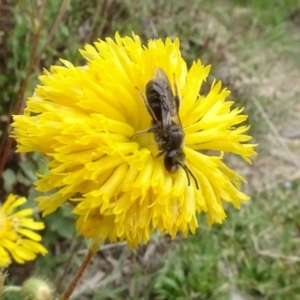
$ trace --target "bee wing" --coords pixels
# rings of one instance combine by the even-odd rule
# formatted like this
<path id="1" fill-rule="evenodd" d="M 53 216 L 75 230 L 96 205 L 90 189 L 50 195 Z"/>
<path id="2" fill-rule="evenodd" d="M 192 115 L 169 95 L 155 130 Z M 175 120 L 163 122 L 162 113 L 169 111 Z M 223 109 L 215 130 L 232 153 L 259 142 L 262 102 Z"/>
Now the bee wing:
<path id="1" fill-rule="evenodd" d="M 157 85 L 163 87 L 156 91 L 160 94 L 160 96 L 162 103 L 163 111 L 162 109 L 162 114 L 163 126 L 169 124 L 170 122 L 173 117 L 174 121 L 182 127 L 181 121 L 179 115 L 179 111 L 180 101 L 179 96 L 177 90 L 176 84 L 175 82 L 175 87 L 176 95 L 173 94 L 170 82 L 168 78 L 163 69 L 159 68 L 156 68 L 154 74 L 154 78 L 155 78 L 161 81 L 161 85 Z"/>
<path id="2" fill-rule="evenodd" d="M 154 74 L 154 80 L 159 80 L 157 81 L 161 84 L 158 84 L 159 90 L 157 90 L 160 96 L 163 106 L 168 110 L 172 117 L 176 115 L 177 114 L 177 110 L 176 103 L 173 101 L 174 97 L 171 86 L 170 82 L 165 73 L 161 68 L 156 68 Z"/>

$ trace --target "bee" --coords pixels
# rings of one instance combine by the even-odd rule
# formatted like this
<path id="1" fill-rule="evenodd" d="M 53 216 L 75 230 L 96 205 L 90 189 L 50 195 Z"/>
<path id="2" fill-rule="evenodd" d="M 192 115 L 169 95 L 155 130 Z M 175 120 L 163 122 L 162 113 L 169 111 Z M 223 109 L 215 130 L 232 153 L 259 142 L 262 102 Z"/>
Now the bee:
<path id="1" fill-rule="evenodd" d="M 176 83 L 174 84 L 175 88 L 175 96 L 173 93 L 170 82 L 165 73 L 161 68 L 157 68 L 154 73 L 153 79 L 146 84 L 145 95 L 140 92 L 146 108 L 152 119 L 152 126 L 143 133 L 152 133 L 160 151 L 157 156 L 158 157 L 164 155 L 164 165 L 166 170 L 171 173 L 177 173 L 180 167 L 185 171 L 188 182 L 188 186 L 190 186 L 190 175 L 195 182 L 196 188 L 199 189 L 197 180 L 193 174 L 185 164 L 185 154 L 183 150 L 183 144 L 185 136 L 179 116 L 179 112 L 180 100 Z"/>

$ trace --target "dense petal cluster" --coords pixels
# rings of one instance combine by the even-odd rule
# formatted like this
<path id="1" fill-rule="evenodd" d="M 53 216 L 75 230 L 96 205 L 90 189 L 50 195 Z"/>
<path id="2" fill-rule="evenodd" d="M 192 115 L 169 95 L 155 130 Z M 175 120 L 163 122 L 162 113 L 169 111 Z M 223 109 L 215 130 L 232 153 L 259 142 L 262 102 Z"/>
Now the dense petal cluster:
<path id="1" fill-rule="evenodd" d="M 0 267 L 5 267 L 11 263 L 11 257 L 18 263 L 22 264 L 27 261 L 34 260 L 38 254 L 46 255 L 47 251 L 40 243 L 42 237 L 34 231 L 44 229 L 44 223 L 34 221 L 31 217 L 33 213 L 32 209 L 29 208 L 20 210 L 19 207 L 27 201 L 24 197 L 18 199 L 15 195 L 10 195 L 2 206 L 0 206 Z"/>
<path id="2" fill-rule="evenodd" d="M 117 33 L 114 41 L 110 38 L 96 42 L 94 46 L 88 45 L 80 52 L 87 61 L 86 67 L 75 67 L 69 62 L 62 60 L 63 66 L 54 66 L 39 77 L 42 85 L 37 87 L 35 93 L 28 101 L 24 116 L 14 116 L 14 136 L 18 143 L 18 152 L 38 151 L 48 157 L 49 174 L 41 175 L 36 185 L 38 191 L 53 193 L 36 199 L 45 215 L 51 213 L 68 200 L 74 203 L 75 208 L 73 212 L 78 215 L 77 227 L 80 233 L 87 237 L 102 240 L 107 238 L 111 241 L 127 240 L 130 246 L 136 246 L 140 241 L 148 242 L 151 231 L 157 229 L 175 236 L 179 230 L 186 235 L 189 231 L 194 232 L 197 226 L 196 213 L 206 212 L 209 224 L 222 222 L 226 216 L 223 207 L 223 201 L 231 202 L 236 208 L 240 208 L 240 202 L 247 200 L 247 196 L 239 190 L 242 177 L 225 165 L 223 158 L 225 151 L 237 154 L 250 163 L 250 157 L 256 154 L 253 149 L 254 145 L 245 143 L 252 138 L 245 134 L 249 127 L 241 125 L 248 117 L 241 114 L 243 109 L 233 108 L 233 101 L 225 101 L 230 92 L 222 87 L 221 82 L 214 81 L 206 95 L 201 93 L 201 86 L 209 74 L 210 66 L 203 66 L 199 60 L 188 69 L 186 63 L 181 56 L 178 39 L 150 40 L 146 46 L 142 45 L 139 36 L 121 37 Z M 199 190 L 192 179 L 189 187 L 186 174 L 183 169 L 172 175 L 164 167 L 163 156 L 158 156 L 159 150 L 152 133 L 133 134 L 139 131 L 145 131 L 151 127 L 151 117 L 140 95 L 158 67 L 167 74 L 174 93 L 176 83 L 181 101 L 179 113 L 185 136 L 183 149 L 186 156 L 185 163 L 199 184 Z M 214 150 L 214 155 L 208 155 L 208 150 Z"/>

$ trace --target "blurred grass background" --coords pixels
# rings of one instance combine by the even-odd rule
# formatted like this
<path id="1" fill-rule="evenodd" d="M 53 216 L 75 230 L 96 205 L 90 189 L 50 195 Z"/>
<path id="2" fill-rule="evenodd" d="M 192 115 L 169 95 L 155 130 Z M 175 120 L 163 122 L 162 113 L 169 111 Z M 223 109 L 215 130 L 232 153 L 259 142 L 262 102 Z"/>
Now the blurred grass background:
<path id="1" fill-rule="evenodd" d="M 32 207 L 36 204 L 32 201 L 37 195 L 32 185 L 37 173 L 43 173 L 45 168 L 38 154 L 15 154 L 15 144 L 7 138 L 12 114 L 21 113 L 26 98 L 32 94 L 40 72 L 51 65 L 60 64 L 59 58 L 67 59 L 76 65 L 84 63 L 77 50 L 87 43 L 91 43 L 99 38 L 112 37 L 117 30 L 122 35 L 131 35 L 132 30 L 145 41 L 150 38 L 180 37 L 183 57 L 190 63 L 199 58 L 205 64 L 213 64 L 211 77 L 219 79 L 232 91 L 231 98 L 249 114 L 251 133 L 260 145 L 257 150 L 259 154 L 252 166 L 247 166 L 235 157 L 228 157 L 229 166 L 236 168 L 249 182 L 244 188 L 253 198 L 238 211 L 227 206 L 228 217 L 224 224 L 207 227 L 204 215 L 199 217 L 200 227 L 195 235 L 185 239 L 179 236 L 175 241 L 155 234 L 149 244 L 131 252 L 124 244 L 104 245 L 86 272 L 74 295 L 74 299 L 212 299 L 228 300 L 272 299 L 277 300 L 300 299 L 300 196 L 299 191 L 300 159 L 300 5 L 298 0 L 231 0 L 141 1 L 119 0 L 63 1 L 1 0 L 0 5 L 0 162 L 1 178 L 0 199 L 4 200 L 7 194 L 11 192 L 27 196 Z M 49 255 L 23 266 L 13 265 L 9 267 L 8 283 L 20 284 L 30 275 L 36 274 L 47 276 L 58 291 L 63 291 L 83 259 L 86 242 L 76 236 L 73 219 L 67 207 L 44 219 L 48 227 L 44 233 L 44 244 L 49 248 Z M 6 300 L 18 299 L 16 295 L 5 295 Z"/>

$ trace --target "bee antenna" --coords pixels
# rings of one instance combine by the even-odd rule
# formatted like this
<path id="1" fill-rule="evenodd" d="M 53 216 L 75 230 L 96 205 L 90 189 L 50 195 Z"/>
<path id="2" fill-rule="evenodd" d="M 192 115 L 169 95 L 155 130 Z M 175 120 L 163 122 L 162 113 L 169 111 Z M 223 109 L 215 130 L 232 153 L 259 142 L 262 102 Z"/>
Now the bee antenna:
<path id="1" fill-rule="evenodd" d="M 190 176 L 189 176 L 190 174 L 193 179 L 194 179 L 197 190 L 199 190 L 199 187 L 198 182 L 196 178 L 187 166 L 178 162 L 179 165 L 183 168 L 186 173 L 188 181 L 188 186 L 190 186 Z"/>

